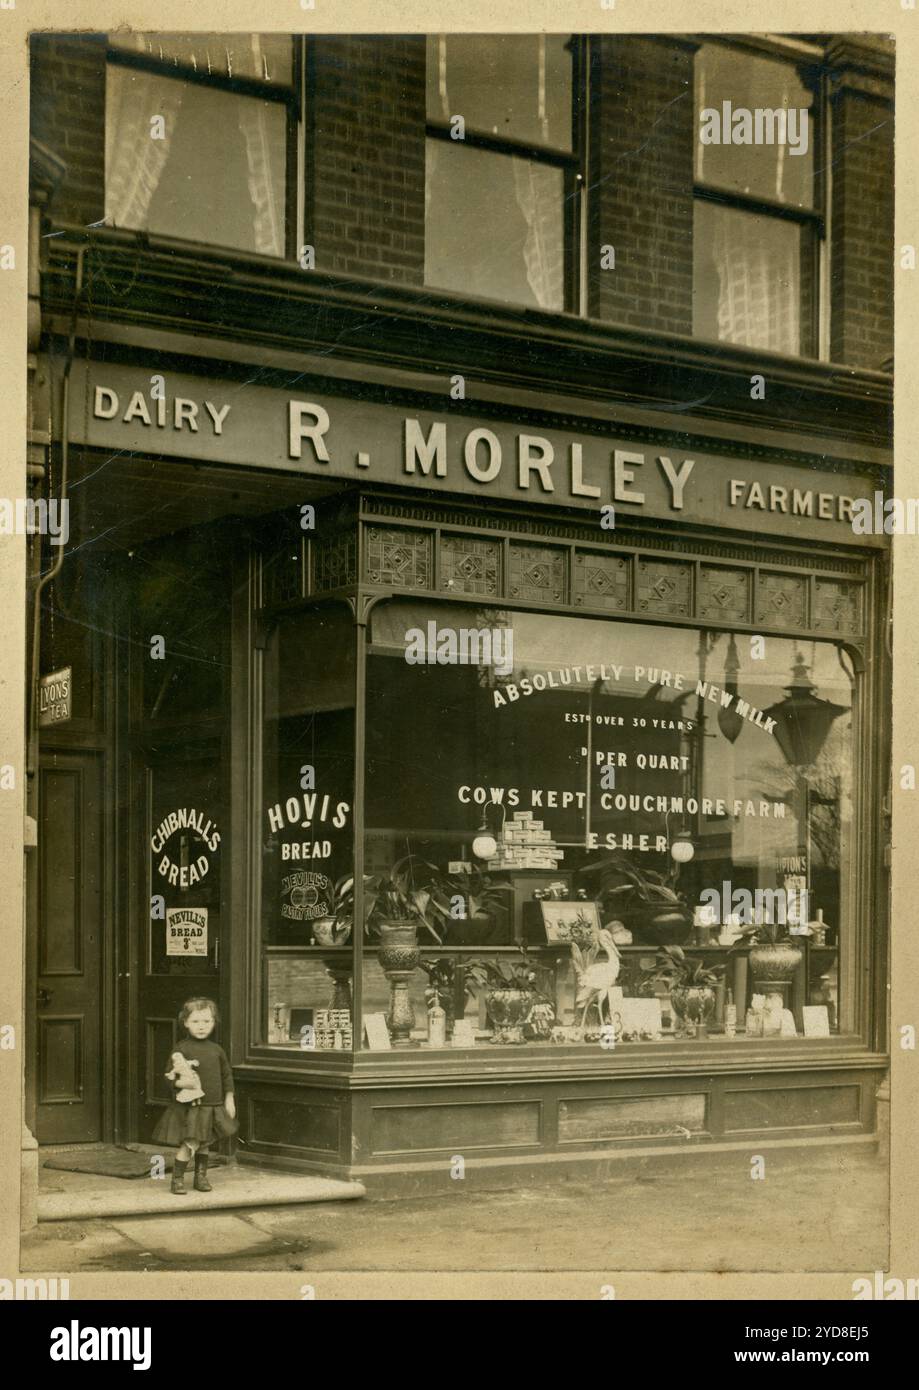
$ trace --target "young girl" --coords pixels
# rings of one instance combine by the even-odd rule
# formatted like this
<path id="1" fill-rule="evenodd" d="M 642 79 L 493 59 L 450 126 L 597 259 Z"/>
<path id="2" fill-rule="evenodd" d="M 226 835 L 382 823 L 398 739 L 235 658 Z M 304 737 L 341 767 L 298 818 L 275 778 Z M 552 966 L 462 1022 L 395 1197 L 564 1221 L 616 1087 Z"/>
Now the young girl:
<path id="1" fill-rule="evenodd" d="M 153 1137 L 156 1142 L 179 1145 L 174 1164 L 171 1192 L 185 1195 L 184 1175 L 190 1158 L 195 1155 L 194 1188 L 202 1193 L 213 1190 L 207 1179 L 209 1143 L 237 1132 L 235 1100 L 230 1066 L 224 1050 L 209 1038 L 219 1019 L 216 1003 L 206 998 L 193 998 L 186 1001 L 178 1015 L 187 1035 L 175 1046 L 189 1062 L 198 1062 L 196 1071 L 204 1094 L 200 1099 L 190 1102 L 171 1101 L 156 1127 Z"/>

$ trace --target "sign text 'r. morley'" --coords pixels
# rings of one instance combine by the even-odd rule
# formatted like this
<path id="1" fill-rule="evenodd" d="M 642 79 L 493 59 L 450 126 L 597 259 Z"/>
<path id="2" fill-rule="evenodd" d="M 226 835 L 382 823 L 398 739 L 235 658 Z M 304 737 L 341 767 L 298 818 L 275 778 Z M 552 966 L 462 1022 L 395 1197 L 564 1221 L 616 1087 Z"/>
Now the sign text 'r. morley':
<path id="1" fill-rule="evenodd" d="M 280 387 L 174 373 L 152 378 L 121 363 L 83 365 L 91 409 L 86 416 L 80 389 L 72 393 L 70 439 L 140 458 L 149 453 L 206 462 L 389 486 L 575 508 L 600 515 L 606 530 L 630 514 L 810 538 L 853 542 L 852 509 L 879 486 L 874 464 L 820 467 L 774 457 L 757 461 L 736 451 L 715 452 L 683 435 L 679 440 L 640 441 L 612 419 L 581 430 L 558 428 L 553 420 L 515 420 L 509 411 L 437 410 L 391 404 L 353 394 L 296 396 Z M 857 538 L 860 545 L 881 545 L 884 539 L 869 535 Z"/>
<path id="2" fill-rule="evenodd" d="M 570 496 L 600 500 L 605 496 L 614 501 L 644 505 L 645 497 L 637 470 L 645 464 L 644 454 L 618 449 L 611 450 L 611 483 L 607 492 L 585 477 L 584 445 L 578 441 L 569 441 L 564 459 L 557 459 L 554 443 L 544 436 L 517 431 L 513 458 L 507 461 L 501 440 L 493 430 L 480 426 L 465 431 L 458 462 L 470 480 L 483 486 L 494 482 L 509 463 L 517 487 L 522 490 L 536 489 L 545 494 L 554 494 L 560 465 Z M 405 417 L 403 472 L 447 479 L 449 467 L 446 421 L 434 421 L 426 432 L 418 418 Z M 321 405 L 291 400 L 289 407 L 289 448 L 291 458 L 302 458 L 303 441 L 308 439 L 317 463 L 330 463 L 326 437 L 331 425 L 329 414 Z M 656 460 L 669 488 L 672 509 L 682 510 L 684 487 L 696 463 L 689 457 L 676 466 L 670 457 L 660 454 Z"/>

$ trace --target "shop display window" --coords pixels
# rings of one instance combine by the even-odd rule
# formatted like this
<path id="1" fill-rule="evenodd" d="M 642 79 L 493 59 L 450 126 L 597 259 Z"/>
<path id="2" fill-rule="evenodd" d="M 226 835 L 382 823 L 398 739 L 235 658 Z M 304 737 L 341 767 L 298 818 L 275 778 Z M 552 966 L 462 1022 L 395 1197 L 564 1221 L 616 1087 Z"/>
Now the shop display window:
<path id="1" fill-rule="evenodd" d="M 422 905 L 414 914 L 419 957 L 406 986 L 412 1014 L 411 1041 L 427 1045 L 433 961 L 439 961 L 447 1035 L 461 1005 L 475 1045 L 649 1042 L 669 1038 L 818 1035 L 839 1029 L 839 935 L 849 911 L 846 865 L 851 847 L 852 666 L 839 645 L 640 624 L 393 599 L 373 609 L 367 667 L 365 874 L 385 882 L 395 863 Z M 364 964 L 364 1005 L 384 1013 L 383 950 Z"/>
<path id="2" fill-rule="evenodd" d="M 292 1049 L 321 1034 L 321 1047 L 381 1048 L 601 1045 L 829 1036 L 841 1030 L 840 968 L 851 911 L 854 669 L 843 644 L 394 598 L 373 605 L 367 630 L 364 709 L 362 953 L 359 993 L 352 977 L 356 904 L 353 865 L 356 628 L 344 604 L 287 615 L 276 624 L 265 655 L 263 769 L 263 921 L 265 1041 Z M 313 816 L 304 815 L 303 769 L 315 777 Z"/>
<path id="3" fill-rule="evenodd" d="M 273 626 L 263 665 L 262 803 L 258 834 L 261 848 L 262 1041 L 274 1046 L 302 1050 L 352 1049 L 350 925 L 339 911 L 341 890 L 353 871 L 353 822 L 355 695 L 355 630 L 346 604 L 283 615 Z"/>

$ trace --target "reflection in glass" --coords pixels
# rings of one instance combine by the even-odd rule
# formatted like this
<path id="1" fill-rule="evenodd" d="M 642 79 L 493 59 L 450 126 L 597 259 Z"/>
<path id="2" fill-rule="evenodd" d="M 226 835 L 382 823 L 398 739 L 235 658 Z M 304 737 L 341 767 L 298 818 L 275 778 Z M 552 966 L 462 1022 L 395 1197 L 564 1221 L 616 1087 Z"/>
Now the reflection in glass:
<path id="1" fill-rule="evenodd" d="M 736 144 L 725 142 L 722 128 L 722 143 L 704 144 L 697 138 L 696 179 L 735 191 L 803 207 L 813 207 L 816 132 L 813 117 L 813 94 L 792 63 L 744 53 L 722 44 L 702 44 L 695 58 L 696 134 L 701 130 L 700 114 L 707 109 L 723 113 L 726 102 L 732 115 L 737 112 L 781 112 L 786 120 L 786 142 Z M 792 153 L 791 135 L 798 135 L 800 152 Z M 767 140 L 774 131 L 771 121 L 763 130 Z M 788 112 L 807 113 L 788 123 Z"/>
<path id="2" fill-rule="evenodd" d="M 427 119 L 446 122 L 461 114 L 468 130 L 570 150 L 572 135 L 572 61 L 568 35 L 452 35 L 428 36 L 427 57 Z"/>

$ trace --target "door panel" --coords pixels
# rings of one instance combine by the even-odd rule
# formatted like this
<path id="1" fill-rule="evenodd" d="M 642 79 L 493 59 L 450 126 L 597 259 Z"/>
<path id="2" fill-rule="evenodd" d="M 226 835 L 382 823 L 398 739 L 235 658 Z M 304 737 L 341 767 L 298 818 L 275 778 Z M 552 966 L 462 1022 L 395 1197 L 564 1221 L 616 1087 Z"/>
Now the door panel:
<path id="1" fill-rule="evenodd" d="M 144 754 L 143 768 L 146 799 L 143 829 L 148 908 L 143 944 L 139 999 L 138 1077 L 139 1140 L 147 1141 L 173 1090 L 164 1077 L 179 1029 L 177 1014 L 187 998 L 202 996 L 221 1002 L 221 926 L 222 920 L 221 859 L 228 829 L 218 739 L 205 743 L 191 738 L 187 744 L 160 745 Z"/>
<path id="2" fill-rule="evenodd" d="M 37 1021 L 38 1047 L 36 1129 L 40 1143 L 94 1142 L 102 1138 L 101 986 L 103 923 L 103 816 L 100 761 L 96 753 L 44 753 L 39 768 L 39 819 L 38 990 Z"/>

